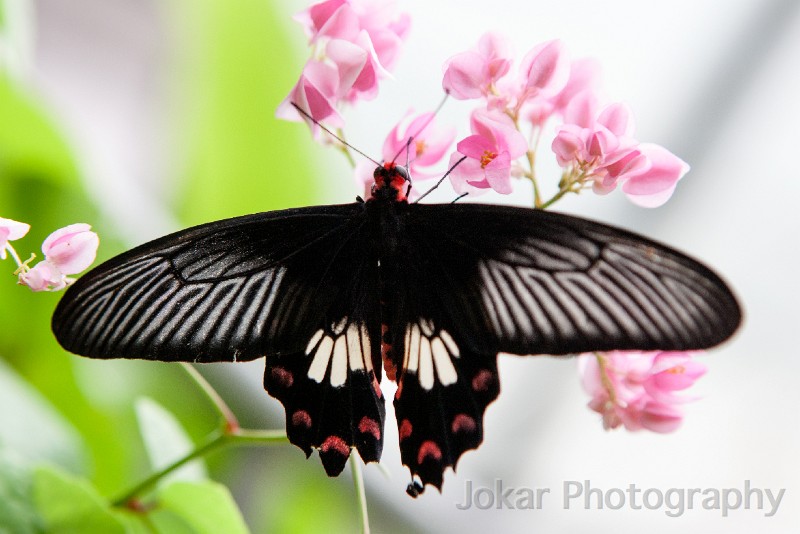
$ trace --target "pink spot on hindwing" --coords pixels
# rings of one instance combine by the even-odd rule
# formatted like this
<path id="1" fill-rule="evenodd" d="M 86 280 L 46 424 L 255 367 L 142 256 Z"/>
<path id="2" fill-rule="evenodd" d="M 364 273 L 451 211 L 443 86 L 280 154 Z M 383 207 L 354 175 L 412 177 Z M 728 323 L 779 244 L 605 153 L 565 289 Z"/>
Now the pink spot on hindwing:
<path id="1" fill-rule="evenodd" d="M 322 453 L 335 452 L 346 457 L 350 455 L 350 447 L 340 436 L 331 435 L 324 440 L 320 447 Z"/>
<path id="2" fill-rule="evenodd" d="M 292 416 L 292 422 L 293 426 L 302 426 L 306 428 L 306 429 L 310 429 L 312 425 L 312 419 L 310 415 L 307 411 L 303 410 L 297 410 Z"/>
<path id="3" fill-rule="evenodd" d="M 453 433 L 461 433 L 459 432 L 471 433 L 475 431 L 476 427 L 476 423 L 474 419 L 470 416 L 466 414 L 461 413 L 456 415 L 453 419 L 451 425 L 451 429 Z"/>
<path id="4" fill-rule="evenodd" d="M 473 377 L 472 382 L 472 387 L 474 391 L 484 392 L 487 391 L 492 384 L 494 380 L 494 375 L 489 370 L 485 370 L 485 369 L 480 371 Z"/>
<path id="5" fill-rule="evenodd" d="M 381 429 L 377 421 L 366 416 L 364 416 L 361 420 L 358 425 L 358 430 L 363 434 L 371 434 L 376 440 L 380 440 L 381 436 Z"/>
<path id="6" fill-rule="evenodd" d="M 434 442 L 429 440 L 424 442 L 423 442 L 419 449 L 417 460 L 417 464 L 422 464 L 428 457 L 438 462 L 442 459 L 442 453 L 440 447 Z"/>
<path id="7" fill-rule="evenodd" d="M 412 424 L 408 419 L 404 419 L 401 423 L 399 427 L 399 437 L 400 441 L 401 441 L 409 437 L 412 433 Z"/>
<path id="8" fill-rule="evenodd" d="M 285 389 L 289 389 L 293 384 L 293 373 L 281 367 L 274 367 L 271 371 L 271 375 L 273 380 L 281 387 Z"/>

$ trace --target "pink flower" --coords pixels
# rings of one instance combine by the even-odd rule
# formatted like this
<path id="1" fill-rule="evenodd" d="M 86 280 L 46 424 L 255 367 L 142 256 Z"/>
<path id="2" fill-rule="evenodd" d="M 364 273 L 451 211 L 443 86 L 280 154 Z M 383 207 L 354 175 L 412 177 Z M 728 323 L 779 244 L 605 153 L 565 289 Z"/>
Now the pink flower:
<path id="1" fill-rule="evenodd" d="M 477 98 L 489 96 L 495 83 L 509 71 L 512 62 L 510 45 L 504 36 L 490 32 L 483 35 L 480 39 L 476 49 L 458 54 L 447 60 L 444 65 L 443 89 L 453 97 L 460 100 Z"/>
<path id="2" fill-rule="evenodd" d="M 33 291 L 56 290 L 62 289 L 72 281 L 67 275 L 76 274 L 88 268 L 95 259 L 99 241 L 97 234 L 91 231 L 88 224 L 78 223 L 57 230 L 49 235 L 42 244 L 42 251 L 46 258 L 29 270 L 23 270 L 19 275 L 19 282 L 30 287 Z"/>
<path id="3" fill-rule="evenodd" d="M 598 87 L 600 83 L 600 65 L 598 61 L 592 58 L 582 58 L 573 61 L 570 66 L 568 79 L 563 89 L 550 99 L 555 110 L 563 112 L 576 96 L 582 93 L 594 95 L 595 98 L 599 100 L 598 91 Z"/>
<path id="4" fill-rule="evenodd" d="M 304 28 L 309 39 L 313 42 L 322 37 L 339 38 L 348 39 L 357 34 L 360 28 L 358 15 L 347 0 L 328 0 L 312 5 L 306 10 L 298 14 L 294 17 Z"/>
<path id="5" fill-rule="evenodd" d="M 377 95 L 379 81 L 389 76 L 387 69 L 395 63 L 402 41 L 410 25 L 410 19 L 406 14 L 397 14 L 394 2 L 373 2 L 365 0 L 328 0 L 313 5 L 295 17 L 303 26 L 310 40 L 315 46 L 315 58 L 307 62 L 299 81 L 279 107 L 276 116 L 288 120 L 298 120 L 303 117 L 292 108 L 291 103 L 298 105 L 317 121 L 325 120 L 330 126 L 342 127 L 343 121 L 336 108 L 342 101 L 353 102 L 359 99 L 371 99 Z"/>
<path id="6" fill-rule="evenodd" d="M 343 39 L 335 39 L 330 41 L 326 48 L 327 57 L 335 64 L 339 77 L 336 95 L 338 99 L 352 102 L 360 98 L 369 100 L 377 96 L 379 80 L 390 75 L 379 62 L 377 54 L 367 32 L 362 30 L 351 42 Z"/>
<path id="7" fill-rule="evenodd" d="M 601 354 L 602 367 L 595 354 L 584 354 L 579 357 L 579 368 L 584 389 L 592 396 L 589 407 L 603 416 L 604 428 L 611 429 L 622 426 L 631 431 L 645 429 L 662 433 L 674 431 L 680 426 L 684 415 L 679 405 L 695 399 L 675 394 L 689 387 L 706 372 L 705 366 L 692 358 L 703 353 L 697 351 L 677 352 L 636 352 L 615 351 Z"/>
<path id="8" fill-rule="evenodd" d="M 30 225 L 12 220 L 0 217 L 0 259 L 5 259 L 7 256 L 6 251 L 9 241 L 20 239 L 26 235 L 30 228 Z"/>
<path id="9" fill-rule="evenodd" d="M 609 193 L 621 184 L 623 191 L 634 203 L 646 207 L 656 207 L 666 202 L 674 191 L 678 180 L 688 171 L 688 165 L 662 147 L 651 144 L 641 144 L 632 137 L 634 126 L 630 111 L 624 104 L 617 103 L 609 105 L 598 112 L 596 96 L 588 91 L 576 95 L 565 111 L 565 120 L 571 121 L 558 128 L 551 147 L 560 165 L 565 168 L 571 166 L 582 174 L 582 181 L 592 183 L 594 191 L 599 194 Z"/>
<path id="10" fill-rule="evenodd" d="M 344 123 L 343 119 L 336 109 L 336 96 L 339 86 L 339 74 L 334 66 L 319 61 L 309 61 L 304 68 L 299 81 L 277 109 L 276 116 L 285 120 L 304 120 L 310 123 L 316 132 L 318 128 L 309 118 L 299 113 L 292 104 L 296 105 L 310 115 L 312 119 L 318 122 L 324 121 L 332 127 L 342 127 Z"/>
<path id="11" fill-rule="evenodd" d="M 430 178 L 440 175 L 436 173 L 426 172 L 426 170 L 440 162 L 444 157 L 455 137 L 455 128 L 439 126 L 431 112 L 422 113 L 414 115 L 410 112 L 391 130 L 384 143 L 382 153 L 384 161 L 394 161 L 396 157 L 399 162 L 405 164 L 407 144 L 410 138 L 414 137 L 410 146 L 408 166 L 412 179 L 417 180 Z"/>
<path id="12" fill-rule="evenodd" d="M 410 16 L 406 12 L 397 13 L 397 1 L 377 0 L 368 1 L 362 0 L 351 3 L 359 16 L 360 27 L 368 33 L 372 45 L 383 68 L 390 70 L 394 67 L 403 41 L 408 34 L 411 24 Z"/>
<path id="13" fill-rule="evenodd" d="M 520 80 L 522 88 L 518 101 L 518 108 L 528 98 L 533 96 L 546 97 L 552 97 L 560 93 L 566 86 L 570 73 L 570 63 L 562 42 L 557 39 L 536 45 L 523 59 L 520 65 Z"/>
<path id="14" fill-rule="evenodd" d="M 457 152 L 451 155 L 450 163 L 452 167 L 462 156 L 467 158 L 452 170 L 450 176 L 451 182 L 455 190 L 459 193 L 491 188 L 500 193 L 506 194 L 511 193 L 511 163 L 527 151 L 527 142 L 520 132 L 516 130 L 510 119 L 505 114 L 476 108 L 471 117 L 471 128 L 474 135 L 468 137 L 457 143 Z"/>
<path id="15" fill-rule="evenodd" d="M 689 171 L 689 165 L 661 146 L 647 143 L 642 143 L 637 147 L 640 154 L 645 161 L 634 170 L 629 171 L 625 176 L 626 180 L 621 189 L 631 201 L 643 207 L 656 207 L 665 203 L 672 196 L 678 181 Z"/>

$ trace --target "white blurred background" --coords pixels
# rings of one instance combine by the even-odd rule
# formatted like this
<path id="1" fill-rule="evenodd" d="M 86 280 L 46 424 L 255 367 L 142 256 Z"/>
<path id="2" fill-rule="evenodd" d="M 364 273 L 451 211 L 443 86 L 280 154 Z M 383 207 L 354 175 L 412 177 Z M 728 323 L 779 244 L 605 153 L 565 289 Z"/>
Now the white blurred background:
<path id="1" fill-rule="evenodd" d="M 795 167 L 800 145 L 800 2 L 789 0 L 702 2 L 684 0 L 661 2 L 569 0 L 558 2 L 495 0 L 491 2 L 407 0 L 401 4 L 413 16 L 413 27 L 393 80 L 384 84 L 380 97 L 348 114 L 348 139 L 369 154 L 379 154 L 381 139 L 408 108 L 431 109 L 440 99 L 441 66 L 446 57 L 471 47 L 485 30 L 501 30 L 512 38 L 520 56 L 537 42 L 562 38 L 574 57 L 594 56 L 603 64 L 606 93 L 633 107 L 638 139 L 663 145 L 693 166 L 667 205 L 654 211 L 633 207 L 620 193 L 601 198 L 589 194 L 562 202 L 556 208 L 636 230 L 694 255 L 717 269 L 736 288 L 747 317 L 738 336 L 706 357 L 709 373 L 693 388 L 703 399 L 687 406 L 685 426 L 673 435 L 603 431 L 598 415 L 587 410 L 573 360 L 501 357 L 502 396 L 486 411 L 486 439 L 480 450 L 464 455 L 457 474 L 447 473 L 442 496 L 431 489 L 414 502 L 403 493 L 408 476 L 400 464 L 395 423 L 388 417 L 383 461 L 391 480 L 373 466 L 366 468 L 368 498 L 395 510 L 406 528 L 434 532 L 675 532 L 800 532 L 800 386 L 800 350 L 797 346 L 798 298 L 800 172 Z M 31 77 L 72 136 L 91 185 L 133 244 L 173 229 L 176 223 L 159 207 L 174 165 L 161 137 L 166 109 L 165 59 L 175 54 L 161 18 L 161 2 L 150 0 L 38 0 L 34 7 Z M 584 510 L 580 502 L 564 510 L 562 484 L 575 480 L 603 489 L 620 488 L 742 488 L 747 479 L 753 487 L 787 490 L 775 516 L 765 517 L 765 510 L 703 510 L 697 498 L 693 509 L 674 519 L 660 510 Z M 476 486 L 492 486 L 499 477 L 506 487 L 551 488 L 540 510 L 459 510 L 467 479 Z M 320 146 L 319 171 L 338 176 L 329 201 L 347 201 L 355 195 L 345 161 Z M 263 394 L 265 409 L 278 410 L 280 405 L 261 391 L 262 362 L 235 368 L 254 395 Z M 466 134 L 468 106 L 452 101 L 440 116 Z M 280 5 L 288 17 L 307 5 L 295 0 Z M 511 201 L 530 206 L 529 192 L 521 191 Z M 304 39 L 297 25 L 295 43 L 302 58 Z M 373 524 L 374 531 L 392 531 L 392 525 Z"/>

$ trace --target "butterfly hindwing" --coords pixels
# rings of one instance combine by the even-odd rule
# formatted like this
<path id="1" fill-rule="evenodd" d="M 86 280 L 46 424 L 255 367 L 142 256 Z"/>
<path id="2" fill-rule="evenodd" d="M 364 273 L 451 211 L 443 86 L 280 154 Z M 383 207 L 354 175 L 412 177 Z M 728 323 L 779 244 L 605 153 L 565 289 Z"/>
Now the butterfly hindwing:
<path id="1" fill-rule="evenodd" d="M 291 442 L 310 454 L 312 447 L 320 449 L 320 456 L 327 473 L 332 476 L 339 474 L 349 456 L 351 447 L 356 447 L 364 462 L 377 461 L 382 451 L 385 411 L 384 398 L 381 392 L 379 286 L 377 275 L 377 259 L 365 253 L 360 239 L 356 238 L 342 246 L 336 264 L 329 267 L 328 276 L 339 281 L 340 290 L 317 327 L 298 350 L 268 356 L 264 381 L 265 389 L 285 406 L 287 434 Z"/>
<path id="2" fill-rule="evenodd" d="M 430 319 L 422 319 L 407 326 L 404 338 L 398 348 L 403 359 L 394 403 L 399 435 L 402 462 L 425 484 L 432 484 L 441 490 L 443 471 L 449 466 L 455 469 L 459 459 L 464 452 L 478 447 L 483 438 L 483 417 L 486 406 L 499 395 L 499 382 L 496 363 L 497 354 L 479 354 L 468 349 L 462 350 L 450 334 Z"/>

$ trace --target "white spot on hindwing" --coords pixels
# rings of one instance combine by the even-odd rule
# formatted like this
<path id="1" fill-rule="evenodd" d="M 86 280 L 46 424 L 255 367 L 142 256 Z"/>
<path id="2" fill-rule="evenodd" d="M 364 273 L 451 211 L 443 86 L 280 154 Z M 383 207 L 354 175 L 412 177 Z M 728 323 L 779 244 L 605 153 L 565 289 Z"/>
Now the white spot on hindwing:
<path id="1" fill-rule="evenodd" d="M 452 337 L 447 331 L 442 329 L 437 332 L 436 326 L 431 320 L 420 319 L 418 323 L 413 323 L 407 326 L 405 336 L 404 371 L 410 373 L 417 374 L 420 385 L 424 390 L 431 390 L 437 381 L 444 386 L 451 385 L 457 381 L 458 375 L 453 362 L 453 358 L 458 358 L 460 354 L 459 348 Z"/>
<path id="2" fill-rule="evenodd" d="M 348 323 L 348 317 L 330 325 L 330 332 L 326 333 L 324 329 L 317 330 L 310 339 L 305 351 L 306 356 L 313 358 L 308 370 L 308 377 L 320 384 L 328 375 L 331 386 L 338 387 L 345 385 L 349 371 L 361 370 L 372 371 L 371 352 L 371 346 L 366 325 L 362 324 Z"/>

